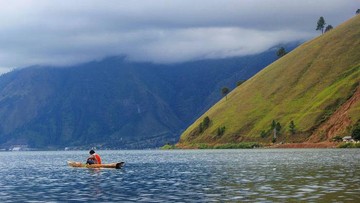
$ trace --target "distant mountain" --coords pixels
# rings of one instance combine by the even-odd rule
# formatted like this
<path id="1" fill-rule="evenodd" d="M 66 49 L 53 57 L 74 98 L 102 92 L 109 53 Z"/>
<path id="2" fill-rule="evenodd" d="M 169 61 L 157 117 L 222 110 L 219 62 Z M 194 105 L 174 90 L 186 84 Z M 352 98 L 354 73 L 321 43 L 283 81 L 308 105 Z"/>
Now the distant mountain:
<path id="1" fill-rule="evenodd" d="M 20 144 L 35 148 L 52 147 L 91 147 L 96 146 L 102 148 L 144 148 L 161 146 L 168 142 L 175 143 L 183 130 L 187 126 L 217 101 L 221 98 L 220 88 L 224 86 L 234 88 L 237 81 L 246 80 L 276 59 L 276 50 L 270 50 L 261 54 L 251 56 L 213 60 L 205 60 L 169 65 L 129 62 L 120 57 L 111 57 L 100 61 L 96 61 L 70 67 L 42 67 L 36 66 L 13 71 L 0 77 L 0 146 L 4 148 Z M 293 49 L 293 45 L 287 49 Z"/>
<path id="2" fill-rule="evenodd" d="M 342 137 L 351 134 L 355 127 L 360 125 L 360 14 L 334 29 L 310 41 L 303 44 L 291 52 L 267 67 L 243 84 L 231 92 L 227 97 L 222 99 L 193 123 L 182 135 L 178 145 L 184 147 L 194 147 L 204 145 L 211 146 L 252 141 L 268 144 L 273 141 L 277 143 L 329 143 L 336 136 Z M 274 126 L 278 126 L 275 141 L 274 139 Z M 209 117 L 206 127 L 202 128 L 206 117 Z"/>

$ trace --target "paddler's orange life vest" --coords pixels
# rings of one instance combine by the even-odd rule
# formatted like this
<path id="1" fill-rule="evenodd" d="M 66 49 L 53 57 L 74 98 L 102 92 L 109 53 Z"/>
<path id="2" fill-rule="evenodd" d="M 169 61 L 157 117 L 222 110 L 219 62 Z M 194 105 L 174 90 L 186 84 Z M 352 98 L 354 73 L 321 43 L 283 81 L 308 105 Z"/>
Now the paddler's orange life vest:
<path id="1" fill-rule="evenodd" d="M 101 157 L 97 154 L 96 153 L 94 154 L 96 161 L 97 159 L 97 164 L 101 164 Z"/>

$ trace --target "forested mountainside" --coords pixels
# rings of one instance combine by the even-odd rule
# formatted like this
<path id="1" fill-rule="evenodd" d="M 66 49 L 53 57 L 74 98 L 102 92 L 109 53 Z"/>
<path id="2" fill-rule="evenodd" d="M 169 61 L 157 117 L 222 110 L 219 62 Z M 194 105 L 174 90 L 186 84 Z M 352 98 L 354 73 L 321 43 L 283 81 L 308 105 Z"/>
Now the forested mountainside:
<path id="1" fill-rule="evenodd" d="M 276 50 L 272 50 L 256 55 L 223 59 L 198 61 L 168 65 L 129 62 L 122 57 L 110 57 L 100 61 L 95 61 L 70 67 L 48 67 L 34 66 L 13 71 L 0 77 L 0 144 L 3 149 L 16 145 L 25 145 L 36 148 L 53 147 L 71 147 L 126 148 L 145 148 L 161 146 L 168 142 L 175 143 L 184 129 L 211 106 L 221 98 L 221 87 L 226 86 L 233 89 L 238 81 L 246 80 L 276 59 Z M 295 47 L 291 45 L 288 49 Z"/>

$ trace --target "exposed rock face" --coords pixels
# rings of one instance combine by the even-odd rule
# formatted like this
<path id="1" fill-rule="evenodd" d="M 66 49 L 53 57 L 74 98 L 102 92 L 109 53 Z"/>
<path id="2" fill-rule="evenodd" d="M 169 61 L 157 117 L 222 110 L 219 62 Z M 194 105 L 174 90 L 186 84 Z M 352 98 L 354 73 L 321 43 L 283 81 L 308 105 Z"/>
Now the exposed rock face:
<path id="1" fill-rule="evenodd" d="M 317 129 L 310 137 L 308 141 L 309 142 L 315 142 L 313 143 L 324 141 L 329 141 L 334 137 L 338 135 L 344 135 L 344 133 L 348 132 L 348 128 L 355 124 L 356 121 L 352 120 L 350 115 L 349 114 L 349 110 L 354 108 L 355 106 L 359 106 L 360 100 L 360 86 L 358 86 L 354 94 L 329 117 L 325 122 L 320 125 Z"/>

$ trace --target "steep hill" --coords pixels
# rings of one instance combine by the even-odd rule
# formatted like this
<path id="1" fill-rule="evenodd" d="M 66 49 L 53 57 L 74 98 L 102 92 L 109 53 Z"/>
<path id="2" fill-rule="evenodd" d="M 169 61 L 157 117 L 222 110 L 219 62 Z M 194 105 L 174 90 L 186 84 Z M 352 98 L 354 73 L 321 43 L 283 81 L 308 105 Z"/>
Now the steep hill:
<path id="1" fill-rule="evenodd" d="M 327 142 L 336 135 L 342 136 L 348 135 L 355 124 L 359 123 L 360 115 L 359 89 L 360 73 L 360 14 L 336 28 L 300 46 L 288 54 L 273 63 L 261 71 L 242 85 L 238 87 L 217 103 L 192 124 L 182 135 L 178 145 L 183 147 L 196 146 L 201 144 L 214 145 L 220 145 L 226 143 L 237 143 L 247 141 L 255 141 L 265 143 L 270 143 L 273 137 L 272 122 L 280 123 L 281 129 L 277 134 L 277 142 L 307 142 L 312 143 Z M 290 133 L 289 126 L 292 120 L 295 126 L 294 133 Z M 205 117 L 210 118 L 210 123 L 203 128 Z"/>
<path id="2" fill-rule="evenodd" d="M 214 60 L 207 60 L 169 65 L 162 65 L 147 63 L 137 63 L 129 62 L 120 57 L 115 57 L 70 67 L 31 67 L 11 72 L 0 77 L 0 148 L 6 148 L 20 144 L 38 148 L 49 147 L 81 146 L 86 147 L 95 146 L 103 148 L 144 148 L 161 146 L 168 142 L 175 143 L 179 138 L 181 131 L 217 101 L 221 98 L 220 90 L 222 86 L 234 87 L 237 81 L 247 79 L 276 59 L 275 50 L 270 50 L 261 54 L 251 56 Z"/>

